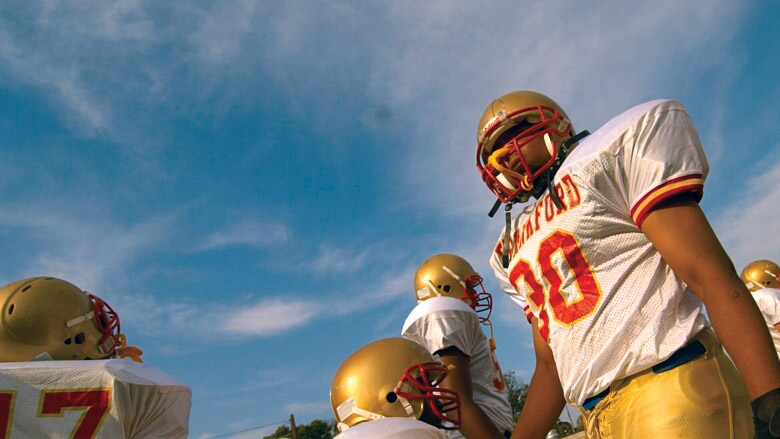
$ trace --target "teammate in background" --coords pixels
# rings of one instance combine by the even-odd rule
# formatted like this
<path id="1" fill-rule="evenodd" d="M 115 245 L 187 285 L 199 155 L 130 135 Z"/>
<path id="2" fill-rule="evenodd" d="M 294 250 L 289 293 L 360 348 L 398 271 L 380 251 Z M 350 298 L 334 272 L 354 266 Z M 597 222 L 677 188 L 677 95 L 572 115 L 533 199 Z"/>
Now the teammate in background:
<path id="1" fill-rule="evenodd" d="M 455 428 L 460 424 L 460 403 L 458 394 L 439 385 L 447 373 L 446 367 L 438 361 L 421 345 L 402 338 L 387 338 L 367 344 L 350 355 L 340 366 L 334 376 L 330 392 L 330 402 L 340 433 L 336 438 L 384 439 L 397 438 L 420 439 L 447 439 L 446 432 L 438 427 Z"/>
<path id="2" fill-rule="evenodd" d="M 764 288 L 770 288 L 777 289 L 780 285 L 780 266 L 769 260 L 757 260 L 746 265 L 741 274 L 741 279 L 752 293 Z"/>
<path id="3" fill-rule="evenodd" d="M 465 259 L 453 254 L 438 254 L 422 262 L 415 275 L 414 287 L 418 304 L 407 317 L 402 330 L 403 337 L 425 346 L 430 353 L 438 355 L 441 360 L 451 371 L 441 384 L 460 394 L 462 410 L 461 430 L 449 432 L 449 438 L 504 438 L 509 436 L 514 424 L 501 370 L 495 354 L 495 342 L 492 336 L 492 325 L 489 318 L 492 307 L 492 297 L 483 288 L 482 279 Z M 491 337 L 487 339 L 480 326 L 480 321 L 490 327 Z"/>
<path id="4" fill-rule="evenodd" d="M 477 168 L 491 191 L 505 207 L 507 225 L 497 243 L 491 262 L 503 290 L 530 312 L 537 363 L 525 405 L 512 438 L 543 438 L 567 402 L 580 406 L 589 438 L 752 438 L 755 430 L 759 439 L 779 436 L 780 365 L 759 311 L 698 205 L 708 167 L 696 130 L 681 103 L 671 100 L 654 100 L 627 110 L 590 135 L 576 132 L 561 107 L 546 95 L 522 90 L 498 98 L 488 105 L 478 125 Z M 512 218 L 510 205 L 536 198 Z M 722 352 L 721 341 L 738 368 Z M 702 312 L 704 305 L 712 325 Z"/>
<path id="5" fill-rule="evenodd" d="M 780 357 L 780 289 L 778 289 L 780 276 L 780 266 L 768 260 L 757 260 L 746 265 L 741 274 L 741 278 L 747 287 L 751 292 L 764 318 L 779 357 Z"/>
<path id="6" fill-rule="evenodd" d="M 16 281 L 0 288 L 0 436 L 21 439 L 48 437 L 86 437 L 102 439 L 140 439 L 144 438 L 183 439 L 187 438 L 191 396 L 190 388 L 162 372 L 141 364 L 141 349 L 126 344 L 125 336 L 120 333 L 119 316 L 106 302 L 66 281 L 50 277 L 36 277 Z M 84 412 L 78 419 L 64 414 L 73 410 Z M 119 357 L 128 357 L 134 361 L 123 360 Z"/>

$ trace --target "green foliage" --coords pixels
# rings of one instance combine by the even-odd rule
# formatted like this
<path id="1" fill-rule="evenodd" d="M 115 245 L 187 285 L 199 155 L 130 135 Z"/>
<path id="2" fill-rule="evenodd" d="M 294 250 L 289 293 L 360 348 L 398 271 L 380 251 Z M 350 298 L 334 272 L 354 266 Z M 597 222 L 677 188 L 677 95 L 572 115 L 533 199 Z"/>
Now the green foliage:
<path id="1" fill-rule="evenodd" d="M 527 398 L 528 389 L 528 385 L 523 383 L 522 380 L 516 379 L 514 370 L 504 374 L 504 378 L 506 385 L 508 398 L 512 412 L 513 419 L 516 421 L 520 414 Z"/>
<path id="2" fill-rule="evenodd" d="M 328 422 L 321 420 L 314 420 L 308 424 L 296 425 L 297 439 L 331 439 L 336 435 L 333 433 L 335 430 L 335 421 Z M 282 425 L 272 434 L 263 438 L 264 439 L 273 439 L 292 438 L 292 432 L 289 425 Z"/>
<path id="3" fill-rule="evenodd" d="M 570 435 L 575 432 L 573 428 L 569 422 L 561 421 L 557 421 L 554 427 L 560 436 L 563 437 Z"/>
<path id="4" fill-rule="evenodd" d="M 273 439 L 288 438 L 292 437 L 291 431 L 290 427 L 286 425 L 281 425 L 283 426 L 278 427 L 274 433 L 268 436 L 266 436 L 262 439 Z"/>
<path id="5" fill-rule="evenodd" d="M 320 420 L 314 420 L 307 425 L 301 425 L 297 430 L 298 439 L 332 439 L 332 421 L 331 423 Z"/>

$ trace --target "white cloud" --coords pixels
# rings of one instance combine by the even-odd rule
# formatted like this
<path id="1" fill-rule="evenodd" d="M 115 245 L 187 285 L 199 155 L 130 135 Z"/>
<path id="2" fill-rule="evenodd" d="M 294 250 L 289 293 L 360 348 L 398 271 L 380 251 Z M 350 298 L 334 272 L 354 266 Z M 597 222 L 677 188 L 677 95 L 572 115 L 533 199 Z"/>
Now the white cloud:
<path id="1" fill-rule="evenodd" d="M 313 271 L 317 273 L 338 273 L 353 272 L 362 269 L 366 262 L 371 252 L 370 250 L 365 248 L 359 251 L 343 247 L 336 247 L 331 244 L 321 244 L 317 257 L 312 261 L 310 266 Z"/>
<path id="2" fill-rule="evenodd" d="M 737 48 L 731 48 L 732 40 L 746 9 L 744 5 L 726 2 L 717 5 L 668 1 L 640 6 L 611 2 L 597 6 L 573 2 L 555 7 L 542 3 L 530 5 L 521 12 L 499 14 L 494 5 L 457 8 L 462 14 L 442 12 L 448 2 L 430 4 L 426 7 L 411 9 L 404 3 L 398 4 L 398 25 L 409 36 L 382 47 L 381 59 L 388 60 L 370 71 L 376 76 L 377 93 L 396 106 L 407 106 L 417 118 L 409 129 L 414 131 L 417 145 L 403 164 L 409 190 L 399 202 L 439 209 L 444 215 L 484 214 L 490 207 L 490 194 L 475 170 L 476 133 L 478 118 L 491 99 L 512 90 L 533 89 L 548 93 L 564 106 L 578 129 L 593 130 L 621 111 L 650 98 L 676 98 L 690 87 L 708 86 L 700 83 L 688 84 L 708 70 L 719 77 L 718 89 L 723 89 L 740 65 Z M 452 93 L 433 93 L 443 87 Z"/>
<path id="3" fill-rule="evenodd" d="M 56 2 L 44 0 L 16 4 L 11 15 L 24 20 L 2 21 L 0 29 L 0 68 L 20 82 L 38 87 L 51 94 L 57 104 L 63 106 L 65 119 L 72 123 L 76 131 L 88 137 L 112 132 L 115 128 L 114 99 L 131 81 L 127 80 L 127 61 L 119 58 L 129 53 L 142 54 L 154 40 L 152 22 L 138 1 L 108 3 L 96 1 L 86 2 Z"/>
<path id="4" fill-rule="evenodd" d="M 5 267 L 13 266 L 14 277 L 28 275 L 47 275 L 61 277 L 85 289 L 97 291 L 102 291 L 117 284 L 117 276 L 123 276 L 128 265 L 141 253 L 160 248 L 172 238 L 171 232 L 179 219 L 179 212 L 162 212 L 130 225 L 121 225 L 112 221 L 108 216 L 101 216 L 100 208 L 89 211 L 75 209 L 64 200 L 59 202 L 45 201 L 40 204 L 21 203 L 17 204 L 7 203 L 0 207 L 0 224 L 8 230 L 19 230 L 28 244 L 16 250 L 16 257 L 6 262 Z"/>
<path id="5" fill-rule="evenodd" d="M 718 215 L 714 216 L 713 227 L 722 243 L 730 255 L 739 272 L 749 262 L 760 259 L 767 259 L 780 262 L 780 247 L 778 247 L 778 237 L 780 237 L 780 221 L 778 211 L 780 204 L 780 168 L 772 163 L 764 173 L 760 174 L 746 182 L 737 202 Z M 777 157 L 780 153 L 780 148 L 768 156 Z"/>
<path id="6" fill-rule="evenodd" d="M 257 2 L 246 0 L 215 3 L 210 9 L 201 11 L 196 28 L 188 37 L 190 43 L 193 47 L 198 60 L 209 65 L 226 67 L 230 69 L 230 64 L 240 62 L 247 43 L 245 39 L 253 32 L 257 19 L 255 12 L 259 7 Z"/>
<path id="7" fill-rule="evenodd" d="M 290 233 L 287 227 L 283 224 L 252 220 L 244 220 L 244 221 L 225 226 L 223 229 L 216 231 L 207 236 L 204 242 L 200 247 L 200 250 L 212 250 L 230 246 L 241 246 L 264 247 L 283 243 L 288 240 Z"/>
<path id="8" fill-rule="evenodd" d="M 225 317 L 224 321 L 220 326 L 220 330 L 242 336 L 265 337 L 275 335 L 306 324 L 312 319 L 320 314 L 321 306 L 313 302 L 299 301 L 283 302 L 279 300 L 264 300 L 249 308 L 241 310 Z M 210 316 L 211 319 L 223 316 Z"/>

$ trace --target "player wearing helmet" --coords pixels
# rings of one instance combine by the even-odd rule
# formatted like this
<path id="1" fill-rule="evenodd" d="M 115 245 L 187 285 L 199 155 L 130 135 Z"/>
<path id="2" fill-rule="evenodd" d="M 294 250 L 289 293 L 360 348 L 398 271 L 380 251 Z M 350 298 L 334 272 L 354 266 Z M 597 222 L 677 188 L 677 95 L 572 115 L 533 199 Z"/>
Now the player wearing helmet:
<path id="1" fill-rule="evenodd" d="M 0 302 L 2 309 L 0 320 L 0 362 L 27 361 L 39 356 L 43 359 L 64 360 L 104 359 L 120 356 L 130 356 L 139 363 L 142 350 L 126 346 L 124 335 L 120 333 L 120 323 L 118 315 L 106 302 L 66 281 L 50 277 L 37 277 L 17 281 L 0 288 Z"/>
<path id="2" fill-rule="evenodd" d="M 537 92 L 517 91 L 493 100 L 482 115 L 477 132 L 477 167 L 484 182 L 506 208 L 506 224 L 490 261 L 503 290 L 530 314 L 537 363 L 525 405 L 512 437 L 543 438 L 567 402 L 580 406 L 589 438 L 753 438 L 754 423 L 760 439 L 780 434 L 780 429 L 769 423 L 780 407 L 780 365 L 758 310 L 698 205 L 708 167 L 695 127 L 682 105 L 674 100 L 655 100 L 633 107 L 588 136 L 586 130 L 578 134 L 563 109 L 550 98 Z M 536 198 L 512 218 L 510 206 Z M 721 350 L 722 341 L 740 372 Z"/>
<path id="3" fill-rule="evenodd" d="M 13 282 L 0 288 L 0 437 L 27 438 L 54 437 L 87 437 L 101 439 L 129 439 L 138 438 L 183 439 L 187 437 L 191 395 L 189 387 L 161 372 L 142 364 L 140 358 L 142 350 L 125 344 L 125 336 L 121 334 L 119 316 L 106 302 L 70 283 L 53 277 L 34 277 Z M 64 415 L 73 409 L 85 412 L 79 419 Z M 128 357 L 136 361 L 126 361 L 120 357 Z"/>
<path id="4" fill-rule="evenodd" d="M 740 277 L 750 291 L 754 292 L 764 288 L 770 288 L 777 289 L 780 285 L 780 266 L 769 260 L 758 260 L 747 264 L 741 273 Z"/>
<path id="5" fill-rule="evenodd" d="M 780 275 L 780 266 L 768 260 L 757 260 L 746 265 L 741 274 L 741 278 L 747 287 L 751 292 L 763 316 L 768 329 L 774 343 L 775 348 L 780 358 L 780 290 L 778 286 Z"/>
<path id="6" fill-rule="evenodd" d="M 458 394 L 439 385 L 447 373 L 447 369 L 420 345 L 402 338 L 389 338 L 372 342 L 355 351 L 340 365 L 333 378 L 330 393 L 330 401 L 340 434 L 335 437 L 340 439 L 355 438 L 379 439 L 399 437 L 414 439 L 442 439 L 447 437 L 445 432 L 437 427 L 456 428 L 460 423 L 460 403 Z"/>
<path id="7" fill-rule="evenodd" d="M 438 254 L 427 259 L 418 267 L 414 280 L 414 288 L 418 304 L 407 317 L 402 330 L 402 336 L 426 347 L 428 351 L 439 356 L 442 362 L 451 369 L 443 384 L 460 394 L 462 409 L 462 424 L 459 431 L 450 432 L 450 438 L 505 438 L 504 432 L 510 433 L 514 424 L 502 374 L 495 352 L 495 342 L 492 336 L 492 326 L 489 318 L 492 308 L 492 297 L 483 288 L 482 279 L 465 259 L 453 254 Z M 491 335 L 489 341 L 480 326 L 480 322 L 490 327 Z"/>

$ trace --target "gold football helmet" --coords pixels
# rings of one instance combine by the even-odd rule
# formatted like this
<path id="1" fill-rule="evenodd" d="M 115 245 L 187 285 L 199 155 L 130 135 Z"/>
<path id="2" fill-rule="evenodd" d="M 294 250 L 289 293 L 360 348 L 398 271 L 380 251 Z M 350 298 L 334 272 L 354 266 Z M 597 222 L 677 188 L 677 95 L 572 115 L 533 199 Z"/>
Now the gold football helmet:
<path id="1" fill-rule="evenodd" d="M 463 301 L 474 309 L 479 314 L 480 322 L 484 323 L 489 319 L 492 309 L 492 296 L 484 290 L 481 277 L 466 260 L 459 256 L 452 254 L 439 254 L 429 258 L 418 267 L 414 279 L 414 286 L 416 297 L 419 302 L 438 296 L 445 296 L 455 298 Z"/>
<path id="2" fill-rule="evenodd" d="M 515 201 L 526 202 L 530 196 L 538 196 L 545 186 L 534 181 L 541 175 L 565 157 L 566 151 L 560 146 L 574 135 L 574 129 L 562 108 L 548 96 L 532 91 L 516 91 L 495 99 L 484 112 L 479 123 L 477 134 L 477 167 L 489 189 L 504 203 Z M 546 149 L 539 147 L 538 139 L 542 139 Z"/>
<path id="3" fill-rule="evenodd" d="M 777 288 L 780 283 L 780 266 L 768 260 L 758 260 L 748 264 L 742 271 L 740 276 L 743 281 L 751 292 L 764 288 Z"/>
<path id="4" fill-rule="evenodd" d="M 457 429 L 460 425 L 460 400 L 457 392 L 437 386 L 447 374 L 447 368 L 435 359 L 424 347 L 415 342 L 402 338 L 387 338 L 370 343 L 351 354 L 341 365 L 333 377 L 330 393 L 331 406 L 340 432 L 360 423 L 385 417 L 399 417 L 414 418 L 444 429 Z"/>
<path id="5" fill-rule="evenodd" d="M 53 360 L 73 360 L 114 358 L 122 348 L 134 350 L 129 356 L 134 357 L 140 356 L 141 352 L 138 348 L 125 346 L 124 334 L 120 334 L 119 316 L 106 302 L 66 281 L 50 277 L 33 277 L 14 282 L 0 288 L 0 362 L 13 362 L 26 361 L 45 353 Z M 138 362 L 141 358 L 132 358 Z"/>

